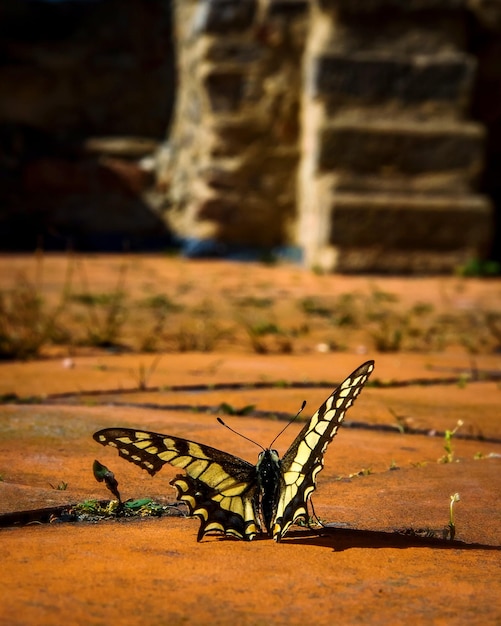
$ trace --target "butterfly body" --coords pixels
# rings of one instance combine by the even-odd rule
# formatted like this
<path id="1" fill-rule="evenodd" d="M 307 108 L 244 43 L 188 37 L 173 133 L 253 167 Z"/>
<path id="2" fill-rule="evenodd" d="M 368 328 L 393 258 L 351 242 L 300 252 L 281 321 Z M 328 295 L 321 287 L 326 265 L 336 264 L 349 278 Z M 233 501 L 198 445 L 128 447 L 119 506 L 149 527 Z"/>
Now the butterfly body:
<path id="1" fill-rule="evenodd" d="M 323 457 L 326 449 L 342 422 L 346 411 L 354 402 L 375 367 L 373 361 L 368 361 L 355 370 L 324 402 L 297 436 L 282 459 L 274 449 L 264 449 L 259 455 L 256 465 L 225 452 L 205 445 L 177 437 L 135 429 L 115 428 L 101 430 L 94 434 L 94 439 L 99 443 L 116 447 L 119 455 L 155 475 L 166 462 L 185 471 L 170 482 L 176 488 L 178 500 L 186 503 L 191 515 L 199 517 L 201 523 L 197 539 L 201 540 L 206 534 L 216 532 L 241 539 L 252 540 L 264 528 L 275 541 L 280 541 L 294 522 L 300 518 L 307 519 L 307 503 L 316 487 L 316 477 L 323 467 Z"/>
<path id="2" fill-rule="evenodd" d="M 256 467 L 258 484 L 260 489 L 260 507 L 265 527 L 270 535 L 272 531 L 272 521 L 278 505 L 282 475 L 281 474 L 281 464 L 277 450 L 268 449 L 260 453 Z"/>

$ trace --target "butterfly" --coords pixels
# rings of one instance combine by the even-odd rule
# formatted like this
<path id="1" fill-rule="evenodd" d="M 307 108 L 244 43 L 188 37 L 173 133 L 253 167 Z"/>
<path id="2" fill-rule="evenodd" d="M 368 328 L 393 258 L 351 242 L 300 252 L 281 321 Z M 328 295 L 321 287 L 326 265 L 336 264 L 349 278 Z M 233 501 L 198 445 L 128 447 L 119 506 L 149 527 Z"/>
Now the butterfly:
<path id="1" fill-rule="evenodd" d="M 154 475 L 167 463 L 184 470 L 185 474 L 178 475 L 169 483 L 177 489 L 177 499 L 185 503 L 191 515 L 199 518 L 201 523 L 197 538 L 199 542 L 206 534 L 215 532 L 246 540 L 252 540 L 264 528 L 275 541 L 280 541 L 297 519 L 307 519 L 307 503 L 316 487 L 317 474 L 323 469 L 323 457 L 328 445 L 335 435 L 347 411 L 363 388 L 374 368 L 374 361 L 367 361 L 350 374 L 333 392 L 319 408 L 297 436 L 281 460 L 275 449 L 263 449 L 255 465 L 223 451 L 199 443 L 173 436 L 127 428 L 109 428 L 98 431 L 93 436 L 98 443 L 117 448 L 119 455 Z"/>

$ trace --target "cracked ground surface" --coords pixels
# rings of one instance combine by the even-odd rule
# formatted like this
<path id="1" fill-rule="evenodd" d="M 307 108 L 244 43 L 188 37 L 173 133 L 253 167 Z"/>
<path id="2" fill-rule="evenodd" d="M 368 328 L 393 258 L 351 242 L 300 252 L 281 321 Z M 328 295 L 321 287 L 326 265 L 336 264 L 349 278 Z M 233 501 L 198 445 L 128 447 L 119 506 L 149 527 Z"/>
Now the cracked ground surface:
<path id="1" fill-rule="evenodd" d="M 266 446 L 283 426 L 282 414 L 293 415 L 306 399 L 305 419 L 313 413 L 335 385 L 366 358 L 375 358 L 374 383 L 363 391 L 326 454 L 313 499 L 316 513 L 327 527 L 319 531 L 293 527 L 280 545 L 266 538 L 247 543 L 213 537 L 197 543 L 198 520 L 182 517 L 115 519 L 96 522 L 11 524 L 0 529 L 4 567 L 0 572 L 0 623 L 9 625 L 170 623 L 252 624 L 351 623 L 374 624 L 497 624 L 501 619 L 499 604 L 501 532 L 501 450 L 500 385 L 501 357 L 490 347 L 467 351 L 465 341 L 453 342 L 443 350 L 379 352 L 362 329 L 324 326 L 321 318 L 308 315 L 309 332 L 292 336 L 292 353 L 282 354 L 280 344 L 268 344 L 268 354 L 255 354 L 245 333 L 223 338 L 211 351 L 165 351 L 144 380 L 156 354 L 123 350 L 116 355 L 95 347 L 50 345 L 37 360 L 0 362 L 0 515 L 111 497 L 92 476 L 92 462 L 97 458 L 115 473 L 123 499 L 149 497 L 163 503 L 175 500 L 169 481 L 178 471 L 167 466 L 154 478 L 92 441 L 92 432 L 110 426 L 136 427 L 193 439 L 255 462 L 259 449 L 219 426 L 214 417 L 220 415 L 240 432 Z M 174 312 L 171 326 L 198 318 L 196 308 L 209 293 L 216 318 L 227 320 L 227 311 L 218 312 L 218 302 L 264 294 L 275 306 L 274 318 L 293 328 L 305 323 L 304 310 L 296 306 L 297 299 L 363 291 L 375 279 L 313 276 L 296 268 L 184 262 L 175 259 L 134 257 L 129 263 L 127 290 L 132 300 L 153 289 L 179 295 L 185 309 Z M 493 310 L 501 298 L 500 281 L 377 278 L 378 290 L 398 295 L 398 304 L 431 301 L 438 311 Z M 121 257 L 85 258 L 87 280 L 98 293 L 114 289 Z M 49 295 L 57 299 L 65 274 L 66 258 L 46 258 L 44 278 Z M 32 258 L 10 256 L 0 272 L 3 286 L 18 269 L 32 270 Z M 455 506 L 456 541 L 439 538 L 449 521 L 450 496 L 456 493 L 462 498 Z M 121 343 L 131 346 L 144 329 L 139 320 L 123 331 Z M 275 444 L 282 455 L 302 425 L 293 423 Z M 446 430 L 454 430 L 459 420 L 463 423 L 451 441 L 449 462 L 443 462 Z M 331 351 L 343 337 L 347 346 Z"/>

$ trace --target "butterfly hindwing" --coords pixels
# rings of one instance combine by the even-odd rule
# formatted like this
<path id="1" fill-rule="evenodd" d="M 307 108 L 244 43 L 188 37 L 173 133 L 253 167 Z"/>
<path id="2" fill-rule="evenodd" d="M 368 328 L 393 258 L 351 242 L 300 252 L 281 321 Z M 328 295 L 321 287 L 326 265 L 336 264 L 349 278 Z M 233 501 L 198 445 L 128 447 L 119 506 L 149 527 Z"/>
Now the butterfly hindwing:
<path id="1" fill-rule="evenodd" d="M 170 484 L 176 488 L 178 500 L 185 502 L 191 515 L 199 516 L 201 524 L 196 540 L 200 541 L 204 535 L 210 532 L 221 532 L 227 535 L 251 541 L 259 531 L 260 527 L 257 512 L 257 487 L 255 481 L 250 481 L 245 484 L 220 491 L 210 487 L 206 483 L 186 475 L 178 475 Z"/>
<path id="2" fill-rule="evenodd" d="M 198 540 L 209 531 L 221 531 L 240 538 L 252 539 L 259 530 L 259 522 L 257 514 L 256 493 L 257 488 L 255 466 L 242 459 L 211 447 L 184 439 L 151 432 L 132 429 L 113 428 L 99 431 L 94 434 L 94 439 L 99 443 L 116 447 L 120 456 L 138 465 L 154 476 L 166 462 L 184 470 L 187 475 L 179 475 L 170 483 L 177 489 L 178 499 L 186 503 L 192 515 L 199 516 L 201 523 Z"/>
<path id="3" fill-rule="evenodd" d="M 367 381 L 374 368 L 374 361 L 367 361 L 342 382 L 319 408 L 296 438 L 283 458 L 281 464 L 283 482 L 275 516 L 273 536 L 277 541 L 281 539 L 297 518 L 307 518 L 307 503 L 316 487 L 316 477 L 323 467 L 324 454 L 328 445 L 332 440 L 340 426 L 347 410 L 353 403 Z"/>

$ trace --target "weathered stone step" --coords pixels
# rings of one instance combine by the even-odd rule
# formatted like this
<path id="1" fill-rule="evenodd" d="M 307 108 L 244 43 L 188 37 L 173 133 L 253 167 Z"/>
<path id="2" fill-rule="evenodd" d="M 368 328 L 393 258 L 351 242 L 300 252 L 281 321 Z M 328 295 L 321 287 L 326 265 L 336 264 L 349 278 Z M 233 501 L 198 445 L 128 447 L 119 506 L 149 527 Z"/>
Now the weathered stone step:
<path id="1" fill-rule="evenodd" d="M 448 251 L 444 251 L 421 249 L 384 249 L 376 246 L 359 248 L 354 246 L 346 248 L 340 246 L 334 250 L 329 250 L 328 258 L 336 260 L 329 265 L 315 264 L 326 271 L 334 269 L 338 272 L 349 274 L 363 273 L 412 275 L 417 274 L 426 275 L 453 274 L 472 260 L 477 258 L 476 251 L 469 249 L 460 249 Z"/>
<path id="2" fill-rule="evenodd" d="M 331 9 L 335 9 L 344 13 L 351 13 L 357 15 L 370 14 L 385 10 L 391 10 L 394 12 L 405 12 L 432 11 L 434 10 L 443 11 L 448 9 L 455 10 L 466 8 L 467 0 L 318 0 L 320 7 L 325 10 Z"/>
<path id="3" fill-rule="evenodd" d="M 459 123 L 438 121 L 421 123 L 415 122 L 388 120 L 379 121 L 343 122 L 330 123 L 319 130 L 317 161 L 317 170 L 326 171 L 339 169 L 371 174 L 381 174 L 387 177 L 397 173 L 409 176 L 432 172 L 445 172 L 456 171 L 461 178 L 470 180 L 476 176 L 482 167 L 485 131 L 481 125 L 473 123 Z"/>
<path id="4" fill-rule="evenodd" d="M 310 221 L 304 216 L 299 238 L 305 252 L 305 262 L 309 267 L 318 266 L 325 270 L 350 271 L 436 272 L 453 271 L 458 265 L 487 252 L 492 233 L 492 209 L 488 199 L 479 195 L 431 195 L 406 193 L 401 195 L 385 193 L 338 193 L 333 187 L 331 197 L 324 196 L 326 187 L 324 182 L 324 193 L 316 193 L 316 197 L 323 200 L 321 228 L 317 222 L 318 218 L 312 215 Z"/>
<path id="5" fill-rule="evenodd" d="M 429 102 L 435 102 L 453 107 L 464 107 L 468 101 L 472 86 L 476 64 L 472 56 L 463 53 L 451 52 L 440 54 L 404 55 L 398 56 L 390 53 L 354 52 L 347 54 L 322 54 L 312 60 L 308 89 L 311 96 L 325 100 L 330 107 L 336 107 L 359 103 L 372 104 L 395 100 L 403 106 L 414 106 Z"/>
<path id="6" fill-rule="evenodd" d="M 487 245 L 491 232 L 491 206 L 487 199 L 479 195 L 444 196 L 373 194 L 345 194 L 339 193 L 332 196 L 330 243 L 336 245 L 376 246 L 403 249 L 453 250 L 463 248 L 481 248 Z"/>

